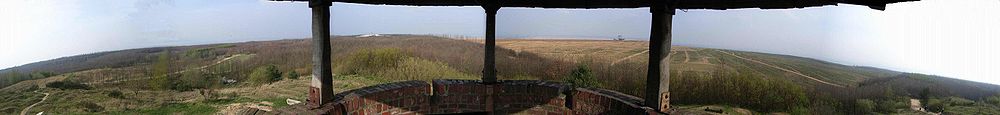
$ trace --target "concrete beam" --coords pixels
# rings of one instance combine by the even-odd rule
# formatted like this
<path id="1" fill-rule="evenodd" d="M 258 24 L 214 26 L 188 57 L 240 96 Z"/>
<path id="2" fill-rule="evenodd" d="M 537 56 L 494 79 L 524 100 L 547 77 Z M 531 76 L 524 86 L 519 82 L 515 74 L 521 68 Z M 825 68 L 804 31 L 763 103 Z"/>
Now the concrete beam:
<path id="1" fill-rule="evenodd" d="M 672 4 L 672 0 L 651 0 L 654 5 L 649 8 L 652 15 L 651 24 L 651 31 L 650 35 L 648 68 L 645 99 L 645 105 L 653 108 L 661 112 L 668 113 L 670 107 L 669 98 L 669 79 L 670 75 L 669 62 L 669 54 L 671 46 L 671 28 L 672 18 L 675 9 Z"/>
<path id="2" fill-rule="evenodd" d="M 312 14 L 313 54 L 312 60 L 313 64 L 312 79 L 309 91 L 308 106 L 315 108 L 318 108 L 332 100 L 334 91 L 332 86 L 333 82 L 331 59 L 330 24 L 330 6 L 333 4 L 328 0 L 310 0 L 309 6 L 312 10 Z"/>

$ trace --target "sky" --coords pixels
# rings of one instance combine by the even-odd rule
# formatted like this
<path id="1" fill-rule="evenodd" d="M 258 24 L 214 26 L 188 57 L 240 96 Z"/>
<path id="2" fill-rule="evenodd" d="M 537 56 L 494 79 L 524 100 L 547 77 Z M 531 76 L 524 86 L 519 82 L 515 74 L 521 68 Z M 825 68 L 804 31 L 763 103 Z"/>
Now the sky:
<path id="1" fill-rule="evenodd" d="M 1000 84 L 1000 49 L 1000 10 L 1000 0 L 921 0 L 923 1 L 889 4 L 884 12 L 862 6 L 843 4 L 831 6 L 794 9 L 678 10 L 673 19 L 673 45 L 728 49 L 803 56 L 848 65 L 869 66 L 899 71 L 936 75 L 995 84 Z M 310 12 L 305 3 L 273 2 L 257 0 L 1 0 L 0 8 L 0 69 L 67 56 L 135 48 L 305 38 L 310 36 Z M 619 36 L 635 40 L 647 40 L 649 33 L 650 15 L 648 9 L 566 9 L 502 8 L 497 15 L 497 33 L 499 38 L 568 38 L 609 39 Z M 481 38 L 484 30 L 484 13 L 480 7 L 433 7 L 387 6 L 335 3 L 332 9 L 332 33 L 336 35 L 350 35 L 378 33 L 455 35 Z"/>

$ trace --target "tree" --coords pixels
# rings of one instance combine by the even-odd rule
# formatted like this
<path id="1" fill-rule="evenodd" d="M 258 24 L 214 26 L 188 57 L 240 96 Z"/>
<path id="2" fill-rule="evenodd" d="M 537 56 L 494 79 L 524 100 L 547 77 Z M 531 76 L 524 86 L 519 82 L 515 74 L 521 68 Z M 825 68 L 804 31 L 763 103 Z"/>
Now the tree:
<path id="1" fill-rule="evenodd" d="M 250 75 L 250 79 L 248 80 L 252 83 L 257 84 L 267 84 L 272 82 L 281 80 L 282 73 L 278 70 L 276 66 L 272 65 L 268 65 L 267 66 L 263 66 L 256 68 Z"/>
<path id="2" fill-rule="evenodd" d="M 596 79 L 595 75 L 592 72 L 586 65 L 578 65 L 576 69 L 572 70 L 570 76 L 565 78 L 564 81 L 565 81 L 574 85 L 574 86 L 581 87 L 599 87 L 599 84 L 600 85 Z"/>
<path id="3" fill-rule="evenodd" d="M 170 60 L 170 56 L 169 51 L 163 51 L 158 57 L 157 61 L 156 62 L 153 66 L 153 74 L 149 84 L 152 89 L 155 90 L 164 90 L 169 88 L 171 84 L 168 76 Z"/>

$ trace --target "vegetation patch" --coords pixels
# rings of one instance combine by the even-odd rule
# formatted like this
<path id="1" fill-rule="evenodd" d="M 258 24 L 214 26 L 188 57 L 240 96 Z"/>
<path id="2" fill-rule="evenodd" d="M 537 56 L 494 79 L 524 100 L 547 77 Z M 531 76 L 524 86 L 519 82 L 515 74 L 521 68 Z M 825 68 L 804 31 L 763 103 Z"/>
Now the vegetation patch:
<path id="1" fill-rule="evenodd" d="M 125 111 L 111 112 L 108 114 L 119 115 L 133 115 L 137 114 L 152 115 L 162 115 L 175 114 L 196 115 L 200 115 L 215 114 L 218 110 L 214 107 L 210 105 L 201 103 L 173 103 L 154 108 L 134 110 Z"/>
<path id="2" fill-rule="evenodd" d="M 571 84 L 575 87 L 599 87 L 600 85 L 594 74 L 593 74 L 589 68 L 589 66 L 583 65 L 579 65 L 575 69 L 571 71 L 570 76 L 564 77 L 564 81 Z"/>
<path id="3" fill-rule="evenodd" d="M 91 87 L 87 85 L 72 81 L 55 81 L 46 84 L 46 87 L 52 88 L 56 88 L 65 90 L 78 89 L 86 90 L 91 89 Z"/>
<path id="4" fill-rule="evenodd" d="M 672 100 L 672 103 L 681 104 L 715 104 L 726 105 L 757 110 L 765 112 L 793 112 L 802 111 L 809 101 L 805 90 L 797 85 L 788 81 L 777 79 L 764 79 L 763 77 L 748 73 L 726 73 L 716 77 L 705 78 L 699 77 L 683 77 L 671 79 L 671 98 L 676 98 L 681 100 Z"/>
<path id="5" fill-rule="evenodd" d="M 262 66 L 255 69 L 254 70 L 250 75 L 250 77 L 247 81 L 254 84 L 269 84 L 276 81 L 280 81 L 282 78 L 282 73 L 277 68 L 275 65 L 265 65 L 267 66 Z"/>

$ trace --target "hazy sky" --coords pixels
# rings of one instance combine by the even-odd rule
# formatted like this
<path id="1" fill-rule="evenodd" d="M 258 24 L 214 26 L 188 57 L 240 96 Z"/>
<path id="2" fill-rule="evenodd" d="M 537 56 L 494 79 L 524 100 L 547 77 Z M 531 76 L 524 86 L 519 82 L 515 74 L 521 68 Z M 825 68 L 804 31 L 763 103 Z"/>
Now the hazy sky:
<path id="1" fill-rule="evenodd" d="M 752 51 L 802 56 L 844 64 L 870 66 L 908 72 L 938 75 L 996 84 L 1000 84 L 1000 36 L 1000 0 L 925 0 L 917 2 L 890 4 L 884 12 L 861 6 L 842 4 L 838 6 L 775 10 L 746 9 L 732 10 L 698 10 L 678 11 L 673 20 L 674 44 L 679 45 Z M 310 37 L 310 12 L 305 3 L 269 2 L 257 0 L 7 0 L 1 0 L 0 8 L 0 69 L 66 56 L 134 48 L 297 38 Z M 502 8 L 498 15 L 498 36 L 503 37 L 543 37 L 608 39 L 620 35 L 632 39 L 647 39 L 649 30 L 649 9 L 558 9 Z M 479 7 L 423 7 L 381 6 L 335 3 L 332 10 L 332 32 L 338 35 L 348 35 L 374 33 L 439 34 L 478 36 L 483 34 L 483 10 Z"/>

